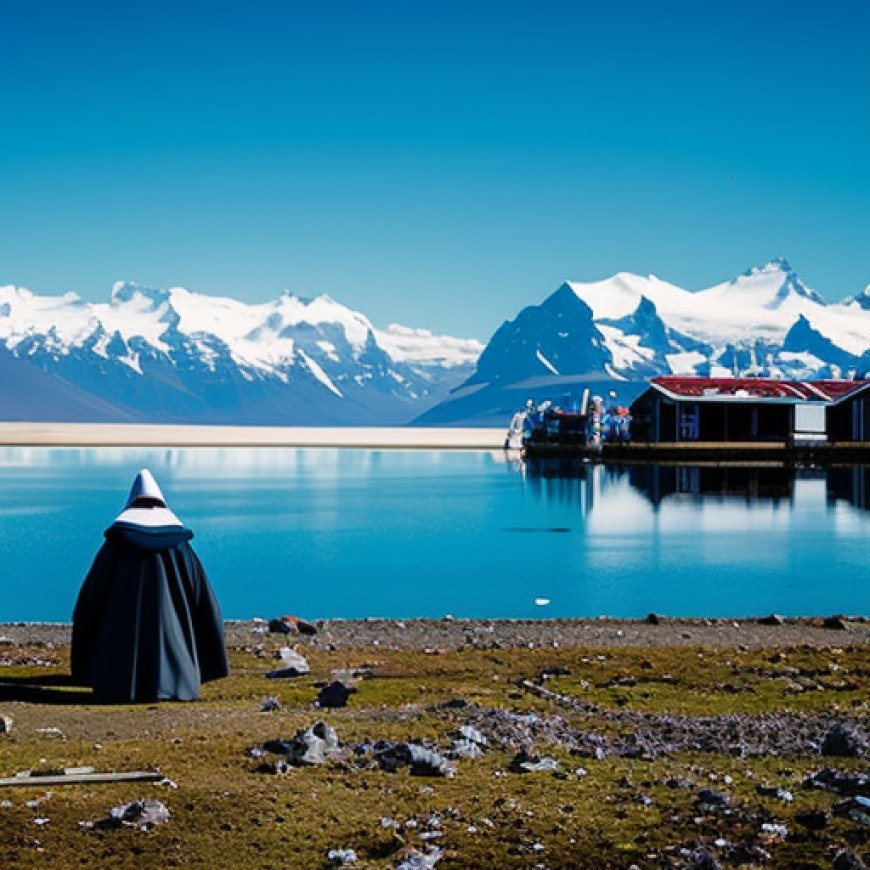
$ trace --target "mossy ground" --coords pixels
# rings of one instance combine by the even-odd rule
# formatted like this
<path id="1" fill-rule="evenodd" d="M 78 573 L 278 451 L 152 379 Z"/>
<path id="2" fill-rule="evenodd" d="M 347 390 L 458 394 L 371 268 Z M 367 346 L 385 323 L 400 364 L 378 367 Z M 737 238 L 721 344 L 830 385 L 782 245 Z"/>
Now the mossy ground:
<path id="1" fill-rule="evenodd" d="M 724 755 L 680 755 L 654 761 L 575 758 L 556 747 L 539 747 L 562 762 L 564 775 L 507 773 L 511 752 L 494 750 L 478 760 L 461 760 L 454 779 L 412 777 L 408 773 L 330 766 L 295 770 L 283 777 L 260 773 L 246 749 L 269 738 L 284 738 L 324 717 L 345 743 L 370 739 L 425 739 L 447 747 L 451 723 L 435 707 L 455 697 L 486 707 L 559 714 L 601 734 L 614 727 L 606 718 L 576 714 L 520 689 L 519 682 L 559 668 L 568 672 L 547 681 L 548 688 L 611 709 L 705 715 L 840 710 L 865 721 L 870 711 L 870 651 L 868 647 L 761 649 L 657 648 L 460 651 L 441 654 L 371 648 L 337 652 L 301 648 L 312 664 L 312 675 L 291 681 L 266 680 L 279 639 L 267 637 L 262 647 L 231 651 L 232 676 L 205 686 L 197 703 L 102 707 L 90 703 L 87 694 L 62 682 L 68 670 L 68 650 L 17 649 L 22 666 L 2 669 L 0 712 L 14 718 L 12 733 L 0 736 L 0 776 L 23 770 L 89 765 L 101 771 L 160 768 L 178 788 L 141 783 L 0 788 L 0 868 L 101 866 L 158 867 L 321 868 L 330 848 L 354 848 L 362 866 L 392 867 L 406 843 L 424 848 L 417 835 L 433 812 L 442 817 L 442 867 L 614 868 L 680 866 L 677 848 L 716 841 L 762 843 L 772 856 L 766 866 L 789 868 L 830 867 L 834 853 L 845 846 L 866 854 L 870 829 L 851 819 L 831 817 L 823 830 L 809 833 L 794 818 L 808 808 L 830 809 L 838 796 L 800 786 L 805 776 L 825 765 L 818 755 L 740 759 Z M 143 798 L 158 798 L 171 810 L 170 822 L 153 830 L 87 830 L 79 822 L 104 818 L 111 806 Z M 332 668 L 371 668 L 345 710 L 321 711 L 313 708 L 317 682 L 329 679 Z M 695 790 L 666 787 L 667 778 L 684 778 L 733 795 L 747 813 L 698 813 Z M 786 824 L 789 838 L 759 840 L 760 819 Z M 794 802 L 758 795 L 758 782 L 791 790 Z M 283 709 L 270 713 L 259 712 L 264 697 L 278 696 Z M 837 767 L 865 771 L 866 762 L 841 760 Z M 51 664 L 25 664 L 30 654 L 50 659 Z M 400 831 L 381 825 L 383 816 L 397 820 Z"/>

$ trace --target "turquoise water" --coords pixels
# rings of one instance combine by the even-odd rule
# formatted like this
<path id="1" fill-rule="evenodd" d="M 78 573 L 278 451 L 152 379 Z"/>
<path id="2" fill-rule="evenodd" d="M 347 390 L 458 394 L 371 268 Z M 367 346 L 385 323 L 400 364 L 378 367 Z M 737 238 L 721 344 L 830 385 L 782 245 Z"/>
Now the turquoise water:
<path id="1" fill-rule="evenodd" d="M 173 510 L 195 531 L 194 545 L 206 567 L 227 618 L 291 614 L 307 617 L 471 617 L 642 616 L 651 611 L 672 615 L 744 616 L 774 611 L 785 614 L 870 613 L 866 567 L 870 559 L 870 514 L 863 506 L 870 489 L 866 469 L 841 469 L 831 473 L 639 467 L 627 469 L 526 467 L 506 460 L 502 453 L 275 449 L 84 449 L 0 448 L 0 620 L 68 620 L 81 582 L 139 467 L 152 468 Z"/>

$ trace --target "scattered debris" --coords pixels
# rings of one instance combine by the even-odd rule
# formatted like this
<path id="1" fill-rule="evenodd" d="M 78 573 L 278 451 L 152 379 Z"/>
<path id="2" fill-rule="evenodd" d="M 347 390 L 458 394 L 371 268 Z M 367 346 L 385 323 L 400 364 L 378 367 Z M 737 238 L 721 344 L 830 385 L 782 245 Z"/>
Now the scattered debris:
<path id="1" fill-rule="evenodd" d="M 4 715 L 0 716 L 0 733 L 11 733 L 13 726 L 13 721 L 11 717 Z"/>
<path id="2" fill-rule="evenodd" d="M 443 852 L 440 848 L 434 847 L 430 848 L 425 854 L 416 849 L 411 847 L 406 850 L 396 866 L 396 870 L 428 870 L 428 868 L 434 868 L 443 856 Z"/>
<path id="3" fill-rule="evenodd" d="M 277 651 L 277 657 L 281 660 L 283 667 L 268 672 L 266 676 L 271 679 L 288 678 L 304 676 L 310 673 L 310 666 L 306 659 L 299 653 L 295 650 L 289 647 L 283 647 Z"/>
<path id="4" fill-rule="evenodd" d="M 469 725 L 463 725 L 458 730 L 459 737 L 454 739 L 450 752 L 451 757 L 458 758 L 473 759 L 482 756 L 486 750 L 488 743 L 487 737 L 477 729 Z"/>
<path id="5" fill-rule="evenodd" d="M 268 697 L 263 703 L 261 707 L 261 712 L 272 712 L 280 710 L 282 705 L 279 699 L 275 697 Z"/>
<path id="6" fill-rule="evenodd" d="M 147 799 L 120 805 L 113 807 L 106 818 L 93 822 L 86 822 L 80 823 L 84 828 L 107 829 L 118 828 L 124 826 L 132 827 L 142 830 L 149 830 L 169 820 L 170 814 L 166 806 L 160 801 Z"/>
<path id="7" fill-rule="evenodd" d="M 356 852 L 352 849 L 330 849 L 327 854 L 327 858 L 330 863 L 335 866 L 348 866 L 358 863 L 358 857 Z"/>
<path id="8" fill-rule="evenodd" d="M 863 793 L 870 793 L 870 774 L 851 774 L 835 771 L 830 768 L 825 768 L 805 778 L 804 787 L 829 789 L 843 795 L 859 795 Z"/>
<path id="9" fill-rule="evenodd" d="M 53 726 L 48 726 L 34 729 L 36 733 L 40 734 L 44 736 L 58 737 L 65 740 L 65 736 L 61 728 Z"/>
<path id="10" fill-rule="evenodd" d="M 262 758 L 268 753 L 283 755 L 285 759 L 272 764 L 266 763 L 261 767 L 261 771 L 282 774 L 288 772 L 291 767 L 298 767 L 324 764 L 330 760 L 343 760 L 347 755 L 347 751 L 342 748 L 335 729 L 322 720 L 307 728 L 299 731 L 291 740 L 271 740 L 248 750 L 248 754 L 256 758 Z"/>
<path id="11" fill-rule="evenodd" d="M 528 754 L 525 750 L 521 750 L 511 761 L 509 768 L 512 772 L 519 773 L 546 772 L 555 772 L 559 770 L 559 763 L 551 757 L 536 757 Z"/>
<path id="12" fill-rule="evenodd" d="M 417 743 L 380 741 L 371 745 L 362 745 L 356 748 L 357 755 L 365 754 L 368 750 L 380 768 L 389 772 L 393 772 L 402 767 L 409 767 L 411 774 L 417 776 L 438 776 L 450 778 L 455 775 L 455 766 L 444 756 L 437 751 Z"/>

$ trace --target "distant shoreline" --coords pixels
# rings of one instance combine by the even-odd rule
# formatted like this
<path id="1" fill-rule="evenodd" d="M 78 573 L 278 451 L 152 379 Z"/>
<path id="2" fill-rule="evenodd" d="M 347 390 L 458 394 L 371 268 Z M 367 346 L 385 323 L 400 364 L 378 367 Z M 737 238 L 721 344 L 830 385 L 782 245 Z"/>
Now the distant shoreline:
<path id="1" fill-rule="evenodd" d="M 316 427 L 175 425 L 10 422 L 0 422 L 0 446 L 54 446 L 85 447 L 130 446 L 206 447 L 304 447 L 382 449 L 425 449 L 490 450 L 503 448 L 505 433 L 504 428 L 346 427 Z"/>

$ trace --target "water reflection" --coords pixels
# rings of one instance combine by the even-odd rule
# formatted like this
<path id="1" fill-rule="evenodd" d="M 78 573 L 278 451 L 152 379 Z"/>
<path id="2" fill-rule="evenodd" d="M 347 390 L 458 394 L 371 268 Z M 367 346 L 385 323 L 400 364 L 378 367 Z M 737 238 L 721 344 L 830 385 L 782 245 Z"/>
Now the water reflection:
<path id="1" fill-rule="evenodd" d="M 526 479 L 530 491 L 542 498 L 576 503 L 582 515 L 590 514 L 597 503 L 598 509 L 610 511 L 615 506 L 611 503 L 625 496 L 627 487 L 639 494 L 656 512 L 665 504 L 692 503 L 696 505 L 737 499 L 749 507 L 765 503 L 794 507 L 798 501 L 803 509 L 814 503 L 821 509 L 843 503 L 863 511 L 870 511 L 870 466 L 853 466 L 822 468 L 798 468 L 781 465 L 729 465 L 725 466 L 636 464 L 623 466 L 595 465 L 578 460 L 562 459 L 538 459 L 525 462 L 515 462 L 512 468 Z"/>

